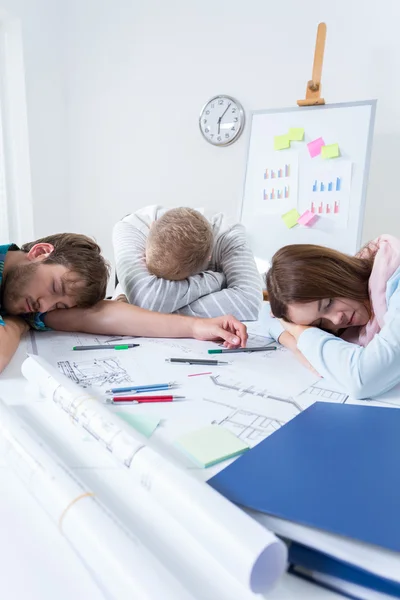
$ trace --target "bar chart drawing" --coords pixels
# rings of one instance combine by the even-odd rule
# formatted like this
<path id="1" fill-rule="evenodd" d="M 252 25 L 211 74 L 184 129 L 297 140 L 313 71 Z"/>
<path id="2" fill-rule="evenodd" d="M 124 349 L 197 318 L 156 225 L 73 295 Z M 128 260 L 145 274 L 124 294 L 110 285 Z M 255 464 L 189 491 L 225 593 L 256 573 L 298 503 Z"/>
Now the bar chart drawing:
<path id="1" fill-rule="evenodd" d="M 266 168 L 264 172 L 264 179 L 277 179 L 286 178 L 290 177 L 291 168 L 291 164 L 286 164 L 282 167 L 274 168 Z"/>
<path id="2" fill-rule="evenodd" d="M 322 227 L 324 220 L 328 219 L 331 223 L 330 227 L 341 229 L 346 227 L 348 221 L 352 174 L 352 163 L 346 159 L 339 159 L 332 167 L 320 166 L 308 163 L 302 164 L 302 178 L 300 184 L 300 193 L 299 212 L 301 213 L 307 210 L 323 219 L 319 222 Z"/>
<path id="3" fill-rule="evenodd" d="M 309 210 L 314 214 L 318 214 L 320 215 L 325 214 L 329 215 L 330 214 L 335 214 L 333 215 L 339 214 L 340 210 L 340 204 L 337 200 L 332 203 L 320 201 L 318 203 L 312 202 Z"/>
<path id="4" fill-rule="evenodd" d="M 329 181 L 328 183 L 315 179 L 313 183 L 312 190 L 314 192 L 322 192 L 329 191 L 327 192 L 338 191 L 336 192 L 341 191 L 341 178 L 337 176 L 335 181 Z"/>
<path id="5" fill-rule="evenodd" d="M 296 206 L 298 197 L 298 166 L 299 158 L 298 153 L 281 151 L 278 156 L 274 157 L 269 160 L 268 155 L 261 159 L 259 163 L 257 181 L 254 182 L 258 207 L 262 214 L 274 214 L 281 215 Z"/>
<path id="6" fill-rule="evenodd" d="M 263 196 L 264 200 L 289 199 L 290 195 L 290 190 L 289 186 L 284 186 L 283 188 L 279 188 L 273 187 L 272 189 L 268 190 L 264 189 L 263 194 Z"/>

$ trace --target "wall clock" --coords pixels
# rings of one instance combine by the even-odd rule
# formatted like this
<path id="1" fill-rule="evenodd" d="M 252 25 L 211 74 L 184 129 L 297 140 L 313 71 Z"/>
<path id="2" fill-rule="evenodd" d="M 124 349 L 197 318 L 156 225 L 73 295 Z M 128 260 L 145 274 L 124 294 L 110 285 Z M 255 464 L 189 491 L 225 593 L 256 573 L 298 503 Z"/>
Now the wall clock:
<path id="1" fill-rule="evenodd" d="M 231 144 L 237 140 L 241 134 L 243 130 L 245 122 L 245 115 L 242 105 L 232 97 L 224 95 L 218 95 L 209 100 L 200 112 L 199 123 L 200 130 L 204 138 L 210 143 L 216 146 L 226 146 Z"/>

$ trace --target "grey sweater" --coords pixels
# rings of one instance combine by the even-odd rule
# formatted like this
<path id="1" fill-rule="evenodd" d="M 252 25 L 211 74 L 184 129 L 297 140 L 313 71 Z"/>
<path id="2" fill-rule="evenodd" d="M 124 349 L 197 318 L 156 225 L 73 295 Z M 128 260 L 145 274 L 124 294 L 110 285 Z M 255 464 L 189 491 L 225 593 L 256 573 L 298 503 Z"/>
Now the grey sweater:
<path id="1" fill-rule="evenodd" d="M 239 224 L 229 224 L 222 213 L 207 217 L 214 231 L 214 244 L 211 260 L 207 270 L 180 281 L 172 281 L 158 278 L 148 272 L 145 259 L 146 239 L 152 222 L 160 217 L 168 209 L 157 206 L 149 206 L 126 217 L 115 225 L 113 232 L 113 241 L 117 273 L 120 284 L 117 293 L 125 293 L 130 303 L 151 310 L 166 313 L 177 313 L 194 316 L 213 317 L 229 313 L 241 320 L 256 320 L 262 304 L 262 281 L 257 269 L 253 255 L 247 241 L 244 227 Z"/>

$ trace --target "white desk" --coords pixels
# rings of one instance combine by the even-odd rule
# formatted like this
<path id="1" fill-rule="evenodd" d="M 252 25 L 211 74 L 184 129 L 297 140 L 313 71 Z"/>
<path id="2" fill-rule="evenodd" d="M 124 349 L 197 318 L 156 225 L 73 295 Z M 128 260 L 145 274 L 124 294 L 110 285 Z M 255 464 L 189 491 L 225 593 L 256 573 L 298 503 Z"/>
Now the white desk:
<path id="1" fill-rule="evenodd" d="M 27 598 L 42 600 L 86 598 L 93 600 L 104 600 L 104 597 L 66 541 L 41 508 L 33 499 L 13 473 L 0 463 L 0 483 L 2 492 L 0 496 L 0 553 L 2 596 L 8 600 L 20 600 Z M 25 357 L 25 344 L 22 344 L 12 362 L 0 378 L 0 397 L 9 404 L 18 406 L 18 410 L 65 461 L 73 469 L 97 491 L 102 491 L 104 502 L 112 501 L 112 495 L 118 494 L 118 471 L 108 455 L 93 442 L 88 442 L 85 447 L 90 455 L 90 464 L 99 466 L 88 468 L 77 452 L 67 451 L 66 440 L 71 439 L 75 450 L 85 442 L 80 431 L 67 428 L 65 437 L 58 422 L 57 411 L 46 414 L 49 407 L 41 398 L 34 396 L 20 373 L 20 367 Z M 266 597 L 270 600 L 298 600 L 302 598 L 309 600 L 338 600 L 343 597 L 286 574 L 274 590 Z M 218 600 L 213 597 L 199 595 L 199 600 Z"/>

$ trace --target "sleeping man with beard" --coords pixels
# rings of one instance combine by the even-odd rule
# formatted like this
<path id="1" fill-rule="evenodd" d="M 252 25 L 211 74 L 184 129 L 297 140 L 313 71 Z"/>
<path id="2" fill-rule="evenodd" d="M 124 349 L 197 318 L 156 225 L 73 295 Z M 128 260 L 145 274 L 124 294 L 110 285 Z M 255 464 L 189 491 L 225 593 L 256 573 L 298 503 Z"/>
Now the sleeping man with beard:
<path id="1" fill-rule="evenodd" d="M 232 316 L 222 316 L 214 318 L 201 318 L 152 312 L 133 305 L 105 300 L 109 271 L 109 265 L 103 257 L 99 246 L 88 236 L 70 233 L 60 233 L 25 244 L 20 248 L 14 244 L 0 245 L 0 373 L 6 367 L 16 350 L 23 334 L 31 327 L 39 330 L 52 329 L 63 331 L 77 331 L 96 334 L 154 337 L 195 338 L 203 340 L 222 340 L 227 347 L 245 346 L 247 338 L 246 327 Z"/>

